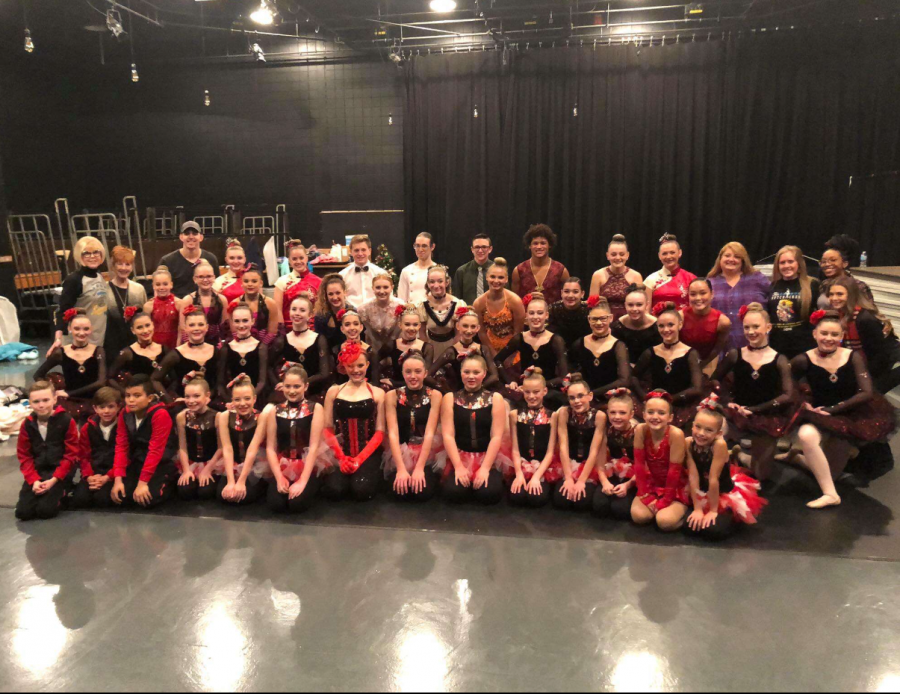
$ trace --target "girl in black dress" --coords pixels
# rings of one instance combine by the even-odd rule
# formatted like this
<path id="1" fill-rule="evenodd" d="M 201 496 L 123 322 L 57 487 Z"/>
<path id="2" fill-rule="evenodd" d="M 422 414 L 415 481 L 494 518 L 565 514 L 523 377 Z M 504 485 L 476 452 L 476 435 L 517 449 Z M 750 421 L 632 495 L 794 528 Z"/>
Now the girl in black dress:
<path id="1" fill-rule="evenodd" d="M 447 500 L 453 503 L 472 501 L 487 505 L 499 503 L 503 495 L 501 467 L 506 461 L 500 450 L 507 427 L 505 402 L 500 394 L 487 392 L 483 386 L 487 373 L 487 364 L 481 355 L 473 355 L 464 359 L 461 369 L 463 389 L 454 393 L 445 393 L 442 404 L 441 423 L 443 440 L 448 459 L 443 471 L 442 493 Z"/>
<path id="2" fill-rule="evenodd" d="M 292 299 L 289 309 L 292 330 L 275 341 L 269 351 L 270 383 L 275 384 L 275 394 L 272 399 L 277 402 L 283 400 L 282 387 L 282 375 L 293 366 L 301 366 L 308 375 L 308 388 L 306 396 L 314 400 L 324 399 L 324 394 L 332 382 L 333 364 L 326 338 L 310 329 L 310 317 L 312 313 L 312 302 L 303 294 Z"/>
<path id="3" fill-rule="evenodd" d="M 66 310 L 63 315 L 63 321 L 71 338 L 71 344 L 53 350 L 44 362 L 38 368 L 32 377 L 34 381 L 45 380 L 52 369 L 59 367 L 62 372 L 63 383 L 55 382 L 58 403 L 82 425 L 93 412 L 91 400 L 98 389 L 106 384 L 107 380 L 105 355 L 103 347 L 92 343 L 92 323 L 83 308 Z"/>
<path id="4" fill-rule="evenodd" d="M 370 345 L 362 341 L 364 328 L 360 317 L 356 310 L 351 308 L 338 311 L 337 319 L 345 339 L 340 345 L 333 348 L 332 353 L 337 366 L 334 378 L 336 384 L 345 384 L 350 380 L 345 367 L 340 361 L 339 356 L 344 344 L 349 343 L 357 345 L 365 354 L 367 362 L 365 375 L 365 379 L 369 382 L 373 382 L 375 356 Z"/>
<path id="5" fill-rule="evenodd" d="M 636 363 L 633 374 L 633 388 L 640 399 L 645 399 L 648 392 L 655 390 L 663 390 L 670 394 L 673 411 L 672 425 L 681 428 L 689 424 L 695 413 L 702 391 L 702 373 L 699 365 L 700 361 L 697 351 L 680 341 L 679 334 L 683 321 L 674 301 L 655 305 L 652 313 L 657 317 L 657 326 L 662 343 L 647 350 Z"/>
<path id="6" fill-rule="evenodd" d="M 509 421 L 512 442 L 511 451 L 512 465 L 505 468 L 506 477 L 511 478 L 509 502 L 515 505 L 535 508 L 545 506 L 550 500 L 553 487 L 562 477 L 562 469 L 557 447 L 557 429 L 558 413 L 553 413 L 542 404 L 547 393 L 546 382 L 539 368 L 532 367 L 523 380 L 521 389 L 523 401 L 518 408 L 511 410 Z"/>
<path id="7" fill-rule="evenodd" d="M 244 505 L 253 503 L 265 495 L 271 474 L 263 445 L 265 441 L 265 421 L 254 407 L 257 401 L 255 388 L 249 376 L 242 374 L 229 384 L 231 396 L 229 409 L 218 414 L 217 425 L 222 461 L 222 468 L 217 489 L 217 498 L 223 502 Z"/>
<path id="8" fill-rule="evenodd" d="M 208 323 L 205 312 L 190 304 L 183 309 L 187 341 L 168 353 L 154 372 L 151 378 L 156 391 L 168 407 L 178 406 L 183 402 L 186 384 L 195 377 L 203 378 L 209 385 L 211 389 L 215 389 L 217 384 L 217 349 L 207 342 Z M 221 409 L 220 404 L 212 403 L 213 409 Z M 171 375 L 168 388 L 164 385 Z"/>
<path id="9" fill-rule="evenodd" d="M 561 390 L 563 382 L 569 371 L 565 343 L 561 337 L 552 333 L 547 330 L 548 304 L 540 293 L 526 295 L 523 299 L 526 313 L 526 331 L 514 337 L 494 358 L 495 365 L 502 378 L 506 381 L 508 397 L 516 403 L 522 400 L 519 382 L 528 368 L 533 366 L 541 369 L 543 374 L 554 375 L 547 381 L 548 391 L 546 406 L 554 411 L 566 404 L 566 399 Z M 503 363 L 514 354 L 518 352 L 521 375 L 518 381 L 512 379 L 502 367 Z"/>
<path id="10" fill-rule="evenodd" d="M 644 284 L 634 284 L 629 287 L 625 300 L 625 308 L 626 314 L 612 324 L 611 331 L 614 336 L 625 343 L 628 350 L 630 363 L 634 365 L 645 351 L 661 343 L 661 338 L 656 323 L 656 319 L 649 311 L 649 291 Z"/>
<path id="11" fill-rule="evenodd" d="M 553 496 L 554 506 L 561 509 L 585 512 L 592 508 L 593 499 L 599 479 L 598 469 L 606 464 L 606 415 L 593 404 L 593 394 L 588 383 L 577 373 L 571 376 L 567 392 L 569 405 L 559 410 L 557 427 L 559 443 L 559 452 L 564 478 L 557 483 Z"/>
<path id="12" fill-rule="evenodd" d="M 274 300 L 262 294 L 263 282 L 262 273 L 256 264 L 250 263 L 241 276 L 241 281 L 244 292 L 241 301 L 249 306 L 253 314 L 253 321 L 252 334 L 268 347 L 279 337 L 279 327 L 282 315 Z"/>
<path id="13" fill-rule="evenodd" d="M 622 387 L 606 392 L 607 404 L 606 413 L 608 422 L 606 439 L 607 443 L 606 463 L 602 468 L 598 468 L 598 487 L 594 493 L 592 506 L 594 516 L 600 518 L 612 517 L 617 520 L 629 520 L 631 516 L 631 509 L 636 492 L 634 477 L 634 432 L 638 422 L 634 419 L 635 405 L 630 389 Z"/>
<path id="14" fill-rule="evenodd" d="M 385 424 L 384 406 L 385 392 L 380 388 L 372 386 L 366 380 L 370 369 L 369 354 L 358 341 L 348 339 L 341 348 L 338 358 L 339 369 L 345 371 L 347 382 L 329 388 L 325 403 L 324 439 L 333 452 L 339 464 L 339 469 L 332 467 L 323 480 L 322 495 L 331 500 L 338 500 L 349 497 L 357 501 L 368 501 L 378 493 L 381 457 L 379 450 L 383 441 Z"/>
<path id="15" fill-rule="evenodd" d="M 434 349 L 432 344 L 419 339 L 421 323 L 417 307 L 412 304 L 398 306 L 396 310 L 400 332 L 400 336 L 383 346 L 373 367 L 373 371 L 376 375 L 375 380 L 386 390 L 403 387 L 404 383 L 403 370 L 402 364 L 404 355 L 411 351 L 419 352 L 426 361 L 426 368 L 430 368 L 434 353 Z"/>
<path id="16" fill-rule="evenodd" d="M 267 502 L 269 509 L 276 513 L 302 513 L 310 508 L 321 486 L 321 477 L 330 462 L 322 437 L 325 419 L 323 405 L 307 400 L 308 380 L 307 372 L 300 366 L 292 366 L 285 372 L 281 389 L 286 399 L 282 404 L 267 407 L 268 413 L 264 412 L 266 433 L 266 453 L 273 481 L 268 487 Z"/>
<path id="17" fill-rule="evenodd" d="M 385 415 L 388 434 L 389 448 L 381 457 L 385 476 L 390 482 L 395 496 L 399 499 L 425 501 L 434 497 L 439 479 L 434 466 L 444 467 L 438 461 L 445 463 L 446 455 L 443 451 L 443 441 L 436 434 L 440 417 L 441 394 L 425 385 L 427 374 L 427 359 L 419 350 L 409 349 L 402 357 L 401 367 L 405 385 L 388 392 L 385 399 Z"/>
<path id="18" fill-rule="evenodd" d="M 160 364 L 169 350 L 164 346 L 154 342 L 154 325 L 151 317 L 138 308 L 132 307 L 127 307 L 124 312 L 124 318 L 136 341 L 121 350 L 114 360 L 108 375 L 108 384 L 120 391 L 124 392 L 125 385 L 132 375 L 143 374 L 150 377 Z"/>
<path id="19" fill-rule="evenodd" d="M 577 340 L 592 333 L 587 319 L 589 308 L 584 300 L 584 290 L 578 277 L 569 277 L 563 284 L 560 300 L 553 303 L 549 308 L 549 324 L 548 329 L 561 336 L 567 346 L 572 344 Z"/>
<path id="20" fill-rule="evenodd" d="M 568 355 L 569 368 L 580 373 L 592 390 L 595 404 L 605 409 L 605 395 L 608 391 L 629 386 L 631 378 L 631 368 L 627 346 L 611 334 L 612 314 L 605 298 L 592 295 L 587 302 L 589 309 L 588 321 L 591 327 L 591 334 L 578 339 L 569 346 Z"/>
<path id="21" fill-rule="evenodd" d="M 462 389 L 461 368 L 462 361 L 468 356 L 479 354 L 484 358 L 489 372 L 483 383 L 483 387 L 489 390 L 494 389 L 500 382 L 491 348 L 485 344 L 479 344 L 476 339 L 481 329 L 481 322 L 478 314 L 473 307 L 467 306 L 456 309 L 456 339 L 451 348 L 446 349 L 441 356 L 432 363 L 430 370 L 430 377 L 440 384 L 439 387 L 446 392 L 453 392 Z"/>
<path id="22" fill-rule="evenodd" d="M 210 398 L 210 386 L 203 378 L 193 378 L 184 388 L 185 409 L 176 416 L 176 425 L 179 443 L 179 461 L 181 472 L 177 487 L 177 495 L 183 500 L 212 500 L 216 495 L 218 480 L 214 478 L 214 470 L 220 462 L 222 453 L 219 447 L 218 431 L 216 424 L 216 412 L 209 408 Z"/>
<path id="23" fill-rule="evenodd" d="M 753 470 L 755 476 L 761 481 L 768 479 L 779 438 L 787 432 L 791 415 L 789 406 L 794 392 L 789 360 L 769 346 L 772 327 L 767 309 L 757 302 L 741 308 L 739 313 L 748 345 L 739 350 L 731 349 L 719 364 L 713 377 L 714 381 L 721 383 L 731 373 L 731 379 L 720 386 L 723 402 L 728 404 L 724 412 L 730 424 L 727 431 L 727 439 L 737 444 L 741 439 L 750 439 L 750 455 L 740 461 Z"/>
<path id="24" fill-rule="evenodd" d="M 692 436 L 685 439 L 686 460 L 693 510 L 686 520 L 688 533 L 710 540 L 722 540 L 731 535 L 738 523 L 755 524 L 759 514 L 767 502 L 758 496 L 759 482 L 743 472 L 739 466 L 730 463 L 728 446 L 721 435 L 724 428 L 724 416 L 715 395 L 700 404 L 692 426 Z"/>
<path id="25" fill-rule="evenodd" d="M 846 467 L 854 444 L 886 440 L 893 433 L 895 426 L 893 407 L 881 396 L 876 394 L 862 354 L 840 346 L 845 332 L 838 312 L 817 310 L 810 316 L 817 348 L 795 357 L 791 363 L 795 381 L 806 380 L 811 395 L 803 403 L 797 437 L 802 448 L 804 462 L 814 475 L 822 491 L 821 497 L 807 504 L 809 508 L 817 509 L 840 504 L 841 500 L 833 481 Z"/>
<path id="26" fill-rule="evenodd" d="M 219 397 L 222 402 L 227 402 L 229 398 L 227 384 L 242 374 L 246 374 L 255 380 L 255 387 L 257 398 L 263 399 L 267 393 L 268 361 L 268 347 L 252 335 L 253 319 L 252 311 L 247 304 L 239 303 L 235 305 L 229 305 L 231 338 L 219 348 L 218 369 Z"/>

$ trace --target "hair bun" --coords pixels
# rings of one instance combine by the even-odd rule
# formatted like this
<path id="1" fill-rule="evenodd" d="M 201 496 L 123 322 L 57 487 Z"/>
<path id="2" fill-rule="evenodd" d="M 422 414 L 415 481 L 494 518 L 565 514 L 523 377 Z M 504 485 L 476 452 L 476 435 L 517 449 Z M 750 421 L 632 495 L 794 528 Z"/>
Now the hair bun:
<path id="1" fill-rule="evenodd" d="M 611 241 L 616 242 L 626 242 L 626 237 L 622 234 L 620 234 L 616 233 L 618 234 L 613 235 Z"/>

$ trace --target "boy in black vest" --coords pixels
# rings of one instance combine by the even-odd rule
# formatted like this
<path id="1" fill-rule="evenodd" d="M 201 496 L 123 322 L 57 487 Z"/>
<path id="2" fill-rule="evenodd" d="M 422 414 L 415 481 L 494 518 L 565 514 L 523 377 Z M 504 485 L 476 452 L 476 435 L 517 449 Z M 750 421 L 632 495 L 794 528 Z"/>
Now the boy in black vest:
<path id="1" fill-rule="evenodd" d="M 25 481 L 20 493 L 15 512 L 16 518 L 22 521 L 53 518 L 58 515 L 78 457 L 78 430 L 75 421 L 62 407 L 58 407 L 56 391 L 51 383 L 42 380 L 33 383 L 29 389 L 29 399 L 33 413 L 22 422 L 17 445 L 17 455 Z"/>
<path id="2" fill-rule="evenodd" d="M 79 440 L 79 459 L 82 479 L 76 487 L 70 501 L 71 508 L 80 509 L 95 507 L 108 507 L 112 505 L 111 495 L 113 484 L 112 473 L 115 456 L 117 425 L 122 399 L 119 391 L 110 387 L 102 387 L 95 394 L 92 401 L 94 413 L 81 429 Z"/>
<path id="3" fill-rule="evenodd" d="M 111 496 L 113 503 L 120 505 L 133 502 L 145 508 L 153 507 L 169 499 L 175 490 L 176 470 L 173 459 L 177 451 L 177 440 L 171 416 L 165 406 L 157 402 L 155 392 L 149 377 L 140 373 L 130 379 L 125 390 L 125 409 L 120 413 L 117 426 L 116 446 L 112 476 L 114 480 Z"/>

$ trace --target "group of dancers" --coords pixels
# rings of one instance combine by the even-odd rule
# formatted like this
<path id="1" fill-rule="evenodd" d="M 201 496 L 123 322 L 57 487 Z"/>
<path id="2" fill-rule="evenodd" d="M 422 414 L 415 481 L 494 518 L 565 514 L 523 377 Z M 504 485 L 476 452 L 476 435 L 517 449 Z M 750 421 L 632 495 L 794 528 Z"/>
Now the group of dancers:
<path id="1" fill-rule="evenodd" d="M 384 490 L 399 500 L 425 501 L 440 493 L 448 502 L 494 504 L 507 496 L 512 505 L 590 512 L 601 518 L 627 520 L 721 540 L 741 524 L 754 524 L 765 503 L 759 493 L 777 458 L 808 468 L 822 491 L 808 506 L 815 509 L 841 504 L 835 481 L 868 444 L 885 441 L 894 429 L 894 410 L 875 389 L 865 353 L 848 327 L 848 313 L 858 318 L 863 308 L 817 310 L 807 282 L 800 283 L 794 353 L 776 349 L 771 311 L 761 301 L 738 306 L 734 322 L 712 308 L 713 284 L 709 278 L 689 279 L 669 297 L 659 297 L 684 271 L 669 267 L 666 281 L 632 282 L 619 293 L 619 315 L 606 295 L 585 296 L 579 278 L 561 277 L 558 301 L 549 302 L 538 284 L 522 297 L 510 290 L 506 261 L 495 258 L 477 284 L 485 291 L 470 305 L 453 294 L 448 269 L 434 264 L 425 273 L 427 298 L 418 303 L 398 303 L 386 272 L 371 278 L 372 298 L 357 309 L 347 301 L 345 277 L 329 275 L 313 286 L 306 265 L 306 249 L 295 243 L 288 249 L 293 272 L 278 282 L 274 299 L 262 295 L 262 276 L 254 266 L 239 270 L 221 292 L 205 260 L 194 267 L 197 291 L 179 300 L 172 294 L 172 275 L 163 267 L 152 276 L 154 299 L 121 311 L 134 340 L 109 359 L 92 335 L 92 320 L 83 308 L 68 308 L 61 317 L 71 343 L 55 345 L 28 393 L 33 413 L 23 424 L 17 451 L 25 480 L 15 514 L 21 519 L 54 517 L 62 507 L 156 506 L 172 497 L 244 505 L 263 499 L 274 513 L 300 513 L 322 500 L 367 500 Z M 610 242 L 610 254 L 628 274 L 622 238 Z M 660 245 L 661 260 L 674 241 L 665 236 Z M 840 283 L 846 308 L 851 280 Z M 782 273 L 790 281 L 789 262 L 775 263 Z M 799 250 L 781 250 L 798 266 Z M 610 265 L 605 282 L 624 273 Z M 790 441 L 792 449 L 779 455 L 779 441 Z M 890 326 L 876 319 L 885 339 Z"/>

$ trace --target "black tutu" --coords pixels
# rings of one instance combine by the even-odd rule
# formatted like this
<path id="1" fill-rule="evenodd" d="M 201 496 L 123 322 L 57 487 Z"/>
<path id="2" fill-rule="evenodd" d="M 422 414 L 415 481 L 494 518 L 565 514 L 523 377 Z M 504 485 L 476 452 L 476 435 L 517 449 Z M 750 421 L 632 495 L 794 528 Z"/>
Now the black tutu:
<path id="1" fill-rule="evenodd" d="M 897 410 L 881 395 L 876 393 L 873 399 L 846 414 L 834 415 L 823 415 L 804 409 L 800 411 L 794 426 L 811 423 L 821 430 L 837 436 L 855 441 L 867 443 L 887 440 L 897 428 Z"/>
<path id="2" fill-rule="evenodd" d="M 757 414 L 747 417 L 730 408 L 723 408 L 728 422 L 738 431 L 769 436 L 777 439 L 785 435 L 790 427 L 798 406 L 789 404 L 783 407 L 775 414 Z"/>

